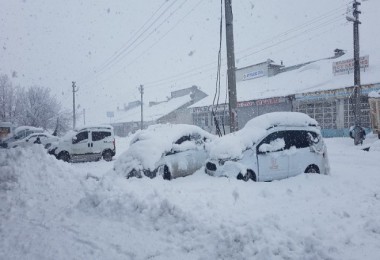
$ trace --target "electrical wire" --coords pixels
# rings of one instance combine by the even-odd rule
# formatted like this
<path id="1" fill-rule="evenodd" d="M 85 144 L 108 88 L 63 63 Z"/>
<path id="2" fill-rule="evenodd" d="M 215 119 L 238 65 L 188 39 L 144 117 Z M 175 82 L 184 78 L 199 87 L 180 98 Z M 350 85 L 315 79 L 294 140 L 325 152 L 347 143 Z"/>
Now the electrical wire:
<path id="1" fill-rule="evenodd" d="M 156 41 L 146 49 L 138 56 L 125 66 L 121 69 L 112 74 L 104 80 L 102 82 L 116 75 L 125 70 L 125 68 L 133 64 L 144 55 L 153 47 L 156 45 L 164 38 L 173 30 L 189 15 L 204 1 L 202 0 L 200 0 L 195 4 L 191 10 L 176 23 L 175 23 L 173 27 L 172 27 Z M 143 85 L 147 88 L 149 88 L 149 83 L 143 83 Z M 188 0 L 184 1 L 186 2 Z M 182 6 L 183 5 L 179 6 L 182 7 Z"/>
<path id="2" fill-rule="evenodd" d="M 196 75 L 201 74 L 206 71 L 211 71 L 214 67 L 215 62 L 211 62 L 199 67 L 168 77 L 157 80 L 144 83 L 145 87 L 147 85 L 156 86 L 169 83 L 174 81 L 175 79 L 180 80 L 178 79 L 188 78 Z M 245 52 L 254 48 L 258 47 L 264 43 L 270 42 L 277 38 L 285 36 L 293 32 L 299 31 L 301 29 L 319 22 L 324 20 L 332 16 L 332 12 L 343 9 L 344 8 L 340 7 L 332 10 L 314 18 L 307 22 L 286 31 L 268 39 L 268 40 L 247 49 L 241 50 L 236 52 L 237 54 Z M 291 37 L 278 43 L 271 45 L 253 53 L 246 55 L 247 57 L 252 55 L 273 47 L 278 45 L 282 43 L 290 40 L 296 37 Z M 328 20 L 328 22 L 324 21 L 321 27 L 328 25 L 331 21 L 335 21 L 343 15 L 343 14 L 336 15 L 335 13 L 333 18 Z M 307 32 L 311 31 L 306 30 L 296 35 L 296 36 L 300 36 Z M 318 26 L 313 28 L 310 30 L 314 30 L 318 29 Z M 203 68 L 210 68 L 206 70 Z M 203 72 L 196 72 L 201 70 Z M 245 59 L 245 56 L 241 57 Z"/>
<path id="3" fill-rule="evenodd" d="M 98 71 L 105 67 L 108 63 L 112 61 L 115 57 L 116 56 L 120 53 L 132 42 L 135 37 L 138 37 L 138 35 L 141 31 L 154 17 L 168 1 L 166 0 L 163 1 L 163 2 L 153 13 L 136 32 L 134 32 L 131 38 L 125 43 L 124 43 L 122 47 L 120 48 L 104 62 L 102 63 L 104 64 L 100 65 L 96 71 Z M 91 77 L 92 75 L 85 77 L 78 81 L 86 81 L 88 77 Z"/>
<path id="4" fill-rule="evenodd" d="M 127 55 L 134 51 L 137 48 L 147 39 L 153 35 L 153 32 L 156 32 L 164 23 L 168 21 L 169 18 L 173 16 L 173 14 L 181 8 L 187 0 L 183 0 L 185 1 L 178 7 L 167 17 L 157 26 L 151 30 L 150 29 L 163 17 L 178 0 L 174 0 L 169 6 L 164 9 L 154 21 L 150 23 L 150 25 L 146 28 L 133 40 L 109 61 L 102 66 L 99 71 L 95 72 L 98 74 L 94 77 L 98 77 L 103 73 L 122 61 L 125 57 Z M 150 31 L 142 40 L 140 40 L 145 34 L 149 29 Z M 82 84 L 86 84 L 89 82 L 84 82 L 86 83 L 82 83 Z M 93 77 L 92 80 L 94 79 Z"/>
<path id="5" fill-rule="evenodd" d="M 335 22 L 340 21 L 342 16 L 344 16 L 341 14 L 317 26 L 313 27 L 309 29 L 309 28 L 291 37 L 289 37 L 285 39 L 268 46 L 265 47 L 259 50 L 240 57 L 238 58 L 241 60 L 263 51 L 279 45 L 283 43 L 294 39 L 298 37 L 298 36 L 302 36 L 309 32 L 314 31 L 316 30 L 332 24 Z"/>
<path id="6" fill-rule="evenodd" d="M 219 137 L 222 136 L 221 130 L 220 129 L 218 120 L 215 113 L 215 109 L 217 111 L 219 103 L 220 91 L 220 80 L 221 60 L 222 39 L 223 33 L 222 35 L 223 29 L 223 0 L 220 1 L 221 4 L 220 9 L 220 24 L 219 41 L 218 62 L 216 80 L 216 86 L 215 93 L 212 106 L 212 115 L 215 125 L 216 129 L 216 133 Z M 215 101 L 216 99 L 217 101 L 216 106 L 214 111 Z"/>
<path id="7" fill-rule="evenodd" d="M 215 63 L 210 63 L 206 65 L 205 66 L 196 68 L 180 74 L 177 74 L 177 76 L 165 78 L 165 80 L 161 81 L 152 82 L 146 83 L 144 83 L 144 86 L 149 85 L 146 87 L 152 88 L 154 87 L 165 86 L 173 82 L 175 82 L 179 80 L 182 80 L 191 78 L 195 78 L 200 75 L 204 75 L 206 72 L 210 72 L 214 70 Z M 238 57 L 238 59 L 244 59 L 255 54 L 257 54 L 264 51 L 268 49 L 270 49 L 281 44 L 289 41 L 295 38 L 296 37 L 291 37 L 286 39 L 266 47 L 242 57 Z M 305 40 L 311 40 L 317 38 L 314 36 L 310 37 L 309 37 Z M 304 41 L 300 41 L 295 44 L 291 46 L 295 46 Z M 302 33 L 301 33 L 296 36 L 300 36 L 305 35 L 303 31 Z M 317 27 L 319 28 L 314 28 L 313 31 L 317 29 L 324 28 L 322 27 Z M 221 66 L 225 68 L 226 65 L 222 63 Z M 322 34 L 318 34 L 319 37 Z M 199 68 L 202 68 L 200 72 Z M 211 76 L 211 73 L 207 75 Z M 325 26 L 329 24 L 324 25 Z"/>

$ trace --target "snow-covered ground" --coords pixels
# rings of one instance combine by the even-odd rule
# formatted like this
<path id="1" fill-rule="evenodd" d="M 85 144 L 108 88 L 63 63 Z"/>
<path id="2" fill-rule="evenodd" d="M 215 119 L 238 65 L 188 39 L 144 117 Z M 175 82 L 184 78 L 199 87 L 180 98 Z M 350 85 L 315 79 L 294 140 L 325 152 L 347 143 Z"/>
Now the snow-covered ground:
<path id="1" fill-rule="evenodd" d="M 380 151 L 365 152 L 354 146 L 351 138 L 326 139 L 328 147 L 331 167 L 331 175 L 301 175 L 289 179 L 267 183 L 244 182 L 231 179 L 209 177 L 201 171 L 189 177 L 166 181 L 159 179 L 123 179 L 112 172 L 113 162 L 100 162 L 76 164 L 63 163 L 50 156 L 40 147 L 32 147 L 24 150 L 18 149 L 0 150 L 0 259 L 380 259 Z M 118 155 L 129 146 L 127 139 L 119 138 L 117 142 Z M 373 135 L 367 142 L 375 142 Z"/>

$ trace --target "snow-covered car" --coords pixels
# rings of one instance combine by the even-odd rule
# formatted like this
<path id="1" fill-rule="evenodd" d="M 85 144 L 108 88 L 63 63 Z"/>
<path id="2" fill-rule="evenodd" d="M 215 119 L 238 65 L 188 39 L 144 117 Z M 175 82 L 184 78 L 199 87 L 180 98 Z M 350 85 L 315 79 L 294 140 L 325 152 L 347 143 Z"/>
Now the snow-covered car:
<path id="1" fill-rule="evenodd" d="M 44 133 L 44 130 L 41 128 L 34 127 L 30 126 L 18 126 L 14 131 L 13 135 L 10 136 L 2 141 L 0 145 L 3 148 L 10 148 L 14 147 L 12 145 L 13 143 L 21 140 L 24 139 L 30 135 L 34 133 Z"/>
<path id="2" fill-rule="evenodd" d="M 58 141 L 59 141 L 59 137 L 51 135 L 52 134 L 46 133 L 33 133 L 24 138 L 20 140 L 15 141 L 8 144 L 9 148 L 24 147 L 26 147 L 35 144 L 41 144 L 47 149 L 54 143 Z"/>
<path id="3" fill-rule="evenodd" d="M 226 135 L 215 141 L 210 146 L 210 159 L 206 162 L 205 172 L 212 176 L 222 176 L 255 181 L 266 181 L 277 180 L 297 175 L 303 173 L 314 173 L 329 174 L 329 165 L 326 146 L 320 132 L 317 121 L 302 113 L 294 112 L 275 112 L 259 116 L 249 121 L 243 129 L 234 133 Z"/>
<path id="4" fill-rule="evenodd" d="M 194 125 L 178 124 L 160 124 L 149 126 L 147 129 L 137 132 L 131 141 L 129 149 L 116 160 L 114 167 L 116 173 L 126 177 L 126 178 L 147 176 L 151 178 L 161 175 L 165 179 L 169 180 L 174 178 L 187 176 L 192 174 L 203 166 L 208 156 L 205 147 L 209 142 L 216 138 L 215 136 Z"/>
<path id="5" fill-rule="evenodd" d="M 91 161 L 97 161 L 102 158 L 106 161 L 111 161 L 113 156 L 116 154 L 116 147 L 113 127 L 106 125 L 100 125 L 98 126 L 94 126 L 82 128 L 78 131 L 72 131 L 68 133 L 63 137 L 62 137 L 58 143 L 54 143 L 49 150 L 49 154 L 55 155 L 57 159 L 68 162 Z"/>

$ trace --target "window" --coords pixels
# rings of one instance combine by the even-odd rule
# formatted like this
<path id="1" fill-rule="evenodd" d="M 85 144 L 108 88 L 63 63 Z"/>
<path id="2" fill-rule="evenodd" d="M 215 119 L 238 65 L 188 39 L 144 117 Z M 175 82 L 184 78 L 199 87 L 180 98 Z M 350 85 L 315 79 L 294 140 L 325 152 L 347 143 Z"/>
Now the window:
<path id="1" fill-rule="evenodd" d="M 297 148 L 305 148 L 310 146 L 310 138 L 307 131 L 287 131 L 286 134 L 287 143 L 287 147 L 288 149 L 293 146 Z"/>
<path id="2" fill-rule="evenodd" d="M 98 141 L 110 136 L 111 136 L 111 132 L 103 131 L 93 131 L 92 134 L 92 141 Z"/>
<path id="3" fill-rule="evenodd" d="M 258 148 L 257 152 L 259 153 L 263 153 L 264 152 L 260 151 L 260 147 L 263 145 L 269 145 L 277 140 L 281 139 L 284 140 L 285 138 L 285 149 L 289 149 L 289 148 L 286 143 L 285 134 L 285 132 L 283 131 L 279 132 L 275 132 L 271 134 L 270 134 L 265 138 L 263 140 L 258 146 Z M 275 152 L 283 150 L 284 148 L 282 147 L 281 149 L 273 150 L 266 148 L 262 150 L 267 150 L 273 152 Z"/>
<path id="4" fill-rule="evenodd" d="M 177 145 L 181 144 L 186 141 L 190 141 L 190 135 L 186 136 L 183 136 L 174 143 L 177 144 L 179 144 Z"/>
<path id="5" fill-rule="evenodd" d="M 81 132 L 76 135 L 76 140 L 75 137 L 72 143 L 75 144 L 87 139 L 88 139 L 88 133 L 86 130 L 85 132 Z"/>

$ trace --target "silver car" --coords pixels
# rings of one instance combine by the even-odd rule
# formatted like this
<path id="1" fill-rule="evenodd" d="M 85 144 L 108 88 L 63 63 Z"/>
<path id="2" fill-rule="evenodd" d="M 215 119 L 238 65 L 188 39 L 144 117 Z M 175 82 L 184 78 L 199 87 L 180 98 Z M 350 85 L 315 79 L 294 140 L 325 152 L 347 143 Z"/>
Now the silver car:
<path id="1" fill-rule="evenodd" d="M 138 132 L 131 141 L 130 147 L 124 154 L 120 155 L 115 163 L 114 168 L 117 173 L 127 178 L 136 177 L 140 178 L 144 176 L 152 178 L 160 176 L 168 180 L 192 174 L 203 166 L 208 156 L 205 145 L 215 138 L 215 136 L 194 125 L 176 124 L 163 124 L 159 125 L 153 125 L 144 130 Z"/>

